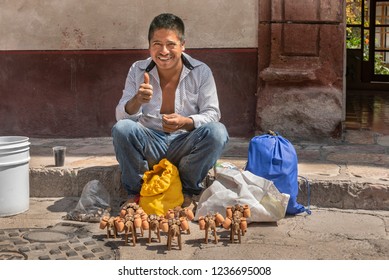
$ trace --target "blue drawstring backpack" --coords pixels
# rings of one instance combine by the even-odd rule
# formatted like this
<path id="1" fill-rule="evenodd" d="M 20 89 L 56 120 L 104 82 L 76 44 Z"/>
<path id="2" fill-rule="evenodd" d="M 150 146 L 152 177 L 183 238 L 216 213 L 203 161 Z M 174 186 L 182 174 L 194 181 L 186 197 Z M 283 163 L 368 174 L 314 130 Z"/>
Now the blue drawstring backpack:
<path id="1" fill-rule="evenodd" d="M 298 161 L 296 152 L 293 146 L 289 141 L 273 131 L 269 131 L 269 134 L 266 134 L 254 137 L 250 140 L 248 152 L 248 161 L 245 169 L 256 175 L 272 181 L 279 191 L 291 195 L 287 207 L 286 214 L 295 215 L 304 212 L 311 214 L 309 207 L 309 196 L 310 198 L 308 181 L 304 178 L 308 188 L 308 209 L 297 202 L 298 190 Z"/>

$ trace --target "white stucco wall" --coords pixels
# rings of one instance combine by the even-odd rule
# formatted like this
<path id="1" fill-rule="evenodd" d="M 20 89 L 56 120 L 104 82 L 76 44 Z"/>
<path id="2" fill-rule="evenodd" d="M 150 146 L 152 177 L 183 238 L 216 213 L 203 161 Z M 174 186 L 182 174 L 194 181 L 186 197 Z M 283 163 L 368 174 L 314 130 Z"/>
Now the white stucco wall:
<path id="1" fill-rule="evenodd" d="M 0 50 L 60 50 L 103 49 L 147 49 L 147 35 L 149 24 L 154 16 L 164 12 L 171 12 L 181 17 L 186 25 L 187 48 L 257 48 L 258 0 L 245 0 L 241 1 L 229 0 L 108 0 L 0 0 Z"/>

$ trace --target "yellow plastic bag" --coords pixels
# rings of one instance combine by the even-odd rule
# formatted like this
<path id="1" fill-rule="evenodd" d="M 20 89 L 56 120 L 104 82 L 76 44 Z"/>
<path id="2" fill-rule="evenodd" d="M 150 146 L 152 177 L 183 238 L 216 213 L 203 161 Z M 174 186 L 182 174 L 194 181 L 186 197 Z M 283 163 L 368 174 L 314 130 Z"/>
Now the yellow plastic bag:
<path id="1" fill-rule="evenodd" d="M 181 206 L 184 200 L 182 192 L 182 186 L 179 175 L 178 169 L 166 159 L 162 159 L 158 164 L 153 167 L 154 170 L 146 171 L 143 176 L 143 182 L 140 193 L 140 199 L 139 204 L 146 213 L 149 214 L 165 215 L 169 209 L 172 209 L 177 206 Z"/>

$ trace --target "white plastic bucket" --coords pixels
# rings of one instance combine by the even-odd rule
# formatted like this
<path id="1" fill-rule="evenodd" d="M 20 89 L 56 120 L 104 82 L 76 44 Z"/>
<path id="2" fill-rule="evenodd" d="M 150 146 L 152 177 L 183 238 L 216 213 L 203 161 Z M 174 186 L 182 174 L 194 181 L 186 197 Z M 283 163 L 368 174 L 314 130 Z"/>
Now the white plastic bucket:
<path id="1" fill-rule="evenodd" d="M 29 208 L 29 166 L 30 156 L 29 149 L 30 143 L 28 137 L 20 136 L 0 136 L 0 216 L 9 216 L 18 214 L 27 211 Z"/>

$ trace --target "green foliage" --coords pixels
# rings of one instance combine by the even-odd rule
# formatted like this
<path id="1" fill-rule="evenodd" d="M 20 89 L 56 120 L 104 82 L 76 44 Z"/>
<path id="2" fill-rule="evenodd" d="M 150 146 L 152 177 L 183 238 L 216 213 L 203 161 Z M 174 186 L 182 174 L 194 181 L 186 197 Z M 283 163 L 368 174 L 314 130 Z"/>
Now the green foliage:
<path id="1" fill-rule="evenodd" d="M 346 44 L 347 48 L 350 49 L 360 49 L 361 47 L 361 37 L 359 33 L 354 31 L 356 30 L 349 27 L 346 30 L 347 37 Z"/>
<path id="2" fill-rule="evenodd" d="M 389 70 L 388 66 L 384 62 L 382 55 L 378 54 L 375 54 L 375 58 L 374 71 L 375 74 L 384 75 L 389 75 Z"/>

